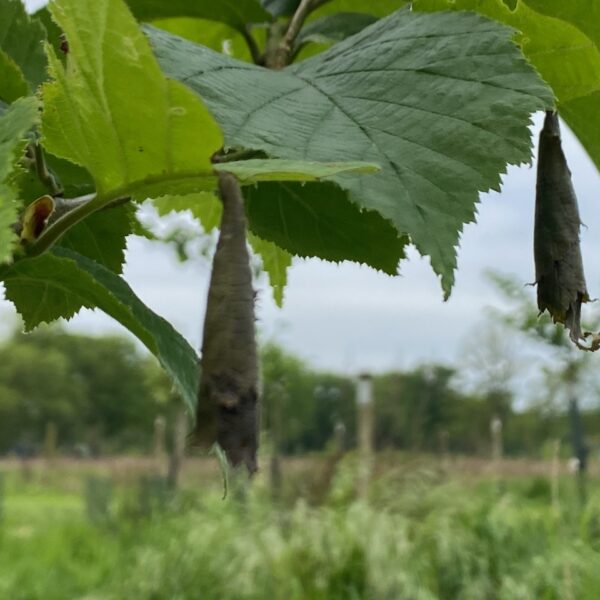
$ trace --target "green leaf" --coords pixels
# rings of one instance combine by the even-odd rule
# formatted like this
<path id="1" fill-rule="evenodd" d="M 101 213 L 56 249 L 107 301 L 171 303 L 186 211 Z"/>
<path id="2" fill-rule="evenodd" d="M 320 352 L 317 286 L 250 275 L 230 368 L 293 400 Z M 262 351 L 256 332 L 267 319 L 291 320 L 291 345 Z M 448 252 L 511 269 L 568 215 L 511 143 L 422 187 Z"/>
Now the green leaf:
<path id="1" fill-rule="evenodd" d="M 43 322 L 51 322 L 59 318 L 70 318 L 83 306 L 90 308 L 99 308 L 111 316 L 135 335 L 157 358 L 176 384 L 189 407 L 193 409 L 196 403 L 198 380 L 198 360 L 195 352 L 183 338 L 172 326 L 145 306 L 122 278 L 106 268 L 85 257 L 67 249 L 58 247 L 36 258 L 22 260 L 10 267 L 5 267 L 1 273 L 6 289 L 6 298 L 12 301 L 23 318 L 26 330 L 30 330 Z"/>
<path id="2" fill-rule="evenodd" d="M 340 13 L 365 13 L 370 14 L 379 18 L 387 16 L 408 4 L 408 0 L 379 0 L 372 2 L 366 2 L 363 0 L 331 0 L 320 7 L 311 15 L 313 19 L 319 18 L 326 15 L 330 15 Z"/>
<path id="3" fill-rule="evenodd" d="M 92 193 L 95 190 L 94 183 L 88 171 L 81 167 L 69 161 L 57 157 L 50 154 L 46 154 L 46 162 L 48 167 L 56 177 L 58 182 L 62 188 L 65 197 L 77 197 Z"/>
<path id="4" fill-rule="evenodd" d="M 30 97 L 18 100 L 0 115 L 0 262 L 7 262 L 11 257 L 17 238 L 11 227 L 16 223 L 18 214 L 17 193 L 12 177 L 16 163 L 22 155 L 25 145 L 25 136 L 37 121 L 38 115 L 38 104 L 35 98 Z"/>
<path id="5" fill-rule="evenodd" d="M 245 188 L 246 210 L 251 230 L 262 239 L 269 240 L 295 255 L 303 257 L 317 257 L 336 262 L 347 260 L 363 263 L 392 275 L 396 275 L 399 260 L 404 258 L 404 248 L 409 240 L 404 236 L 400 238 L 393 226 L 376 212 L 362 211 L 353 203 L 349 201 L 347 193 L 335 184 L 323 182 L 306 184 L 294 183 L 263 183 Z"/>
<path id="6" fill-rule="evenodd" d="M 586 96 L 572 100 L 561 105 L 559 111 L 560 115 L 578 138 L 595 164 L 598 170 L 600 170 L 600 90 Z"/>
<path id="7" fill-rule="evenodd" d="M 578 137 L 600 170 L 600 2 L 587 0 L 520 0 L 512 11 L 502 0 L 416 0 L 413 9 L 425 11 L 448 10 L 473 10 L 514 27 L 522 33 L 516 37 L 525 55 L 552 88 L 556 96 L 560 114 Z"/>
<path id="8" fill-rule="evenodd" d="M 271 18 L 269 13 L 265 11 L 257 0 L 130 0 L 126 0 L 135 16 L 142 21 L 151 21 L 157 19 L 177 17 L 192 17 L 224 23 L 240 31 L 244 31 L 247 24 L 269 22 Z"/>
<path id="9" fill-rule="evenodd" d="M 43 86 L 44 111 L 42 121 L 43 144 L 51 153 L 84 167 L 92 175 L 99 196 L 112 200 L 116 196 L 134 196 L 140 199 L 172 193 L 185 193 L 213 189 L 216 182 L 209 157 L 223 144 L 220 131 L 203 103 L 181 84 L 164 78 L 147 42 L 122 0 L 101 0 L 91 3 L 74 0 L 58 0 L 50 6 L 53 16 L 66 34 L 70 48 L 65 68 L 50 49 L 50 72 L 54 81 Z"/>
<path id="10" fill-rule="evenodd" d="M 62 32 L 60 28 L 53 20 L 47 5 L 34 13 L 33 17 L 39 21 L 45 28 L 48 43 L 53 47 L 56 52 L 59 52 L 63 41 L 62 36 Z"/>
<path id="11" fill-rule="evenodd" d="M 185 82 L 202 96 L 225 131 L 227 145 L 258 149 L 278 158 L 324 161 L 368 161 L 382 165 L 382 172 L 368 176 L 342 175 L 333 177 L 359 206 L 376 211 L 392 222 L 400 233 L 408 234 L 422 255 L 429 255 L 447 296 L 453 284 L 458 240 L 464 224 L 474 220 L 479 193 L 498 188 L 507 165 L 528 162 L 531 156 L 530 113 L 553 105 L 553 94 L 526 61 L 512 41 L 512 30 L 471 13 L 419 14 L 401 10 L 332 47 L 329 51 L 277 73 L 233 60 L 155 30 L 148 30 L 165 73 Z"/>
<path id="12" fill-rule="evenodd" d="M 226 162 L 214 165 L 215 171 L 223 171 L 233 174 L 243 186 L 262 181 L 316 181 L 332 177 L 339 174 L 348 173 L 375 173 L 381 169 L 377 164 L 360 162 L 327 163 L 303 160 L 259 159 L 250 159 L 250 160 Z"/>
<path id="13" fill-rule="evenodd" d="M 86 170 L 66 160 L 60 159 L 46 152 L 45 156 L 46 165 L 63 191 L 65 198 L 73 198 L 90 194 L 95 190 L 94 184 L 89 174 Z M 40 180 L 34 163 L 27 169 L 23 168 L 18 169 L 14 178 L 15 184 L 19 191 L 20 198 L 27 204 L 39 197 L 48 193 L 48 187 Z"/>
<path id="14" fill-rule="evenodd" d="M 263 269 L 267 274 L 273 291 L 273 295 L 276 305 L 281 308 L 283 305 L 284 292 L 287 281 L 287 271 L 292 263 L 292 255 L 271 242 L 263 240 L 254 235 L 249 235 L 249 241 L 253 251 L 261 258 Z"/>
<path id="15" fill-rule="evenodd" d="M 85 256 L 106 267 L 117 274 L 121 274 L 125 256 L 126 238 L 132 231 L 134 223 L 135 208 L 132 204 L 128 203 L 113 207 L 108 207 L 93 214 L 72 228 L 61 238 L 59 245 Z"/>
<path id="16" fill-rule="evenodd" d="M 261 5 L 275 17 L 293 15 L 300 3 L 300 0 L 261 0 Z"/>
<path id="17" fill-rule="evenodd" d="M 197 219 L 201 224 L 205 232 L 209 232 L 218 227 L 221 220 L 222 206 L 220 201 L 215 195 L 207 193 L 199 193 L 186 196 L 167 196 L 153 199 L 152 202 L 161 217 L 174 211 L 178 212 L 189 211 L 193 217 Z"/>
<path id="18" fill-rule="evenodd" d="M 326 44 L 341 41 L 346 38 L 359 32 L 376 21 L 377 17 L 363 13 L 338 13 L 322 17 L 307 24 L 301 31 L 297 39 L 297 46 L 310 42 Z"/>
<path id="19" fill-rule="evenodd" d="M 223 52 L 239 60 L 253 62 L 248 46 L 242 34 L 231 26 L 218 22 L 195 18 L 170 18 L 151 21 L 152 25 L 201 45 L 208 47 L 218 52 Z"/>
<path id="20" fill-rule="evenodd" d="M 36 19 L 28 16 L 21 0 L 0 0 L 0 47 L 18 66 L 31 86 L 32 91 L 36 89 L 38 85 L 46 79 L 46 59 L 43 49 L 43 42 L 46 38 L 46 31 L 42 24 Z"/>
<path id="21" fill-rule="evenodd" d="M 9 103 L 29 93 L 29 87 L 20 69 L 12 59 L 2 50 L 0 50 L 0 99 Z"/>

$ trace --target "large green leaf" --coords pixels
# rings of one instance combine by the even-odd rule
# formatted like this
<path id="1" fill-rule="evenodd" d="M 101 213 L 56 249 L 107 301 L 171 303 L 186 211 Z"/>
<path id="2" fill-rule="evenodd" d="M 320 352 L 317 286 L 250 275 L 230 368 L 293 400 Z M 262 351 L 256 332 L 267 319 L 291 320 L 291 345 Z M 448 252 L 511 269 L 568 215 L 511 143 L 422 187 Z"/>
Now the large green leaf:
<path id="1" fill-rule="evenodd" d="M 303 184 L 290 182 L 286 183 L 263 183 L 243 189 L 250 229 L 263 239 L 275 242 L 280 247 L 300 257 L 317 257 L 336 262 L 347 260 L 363 263 L 392 275 L 396 275 L 399 260 L 404 257 L 404 248 L 408 241 L 406 237 L 400 237 L 391 224 L 374 211 L 362 211 L 348 199 L 347 193 L 335 184 L 322 182 Z"/>
<path id="2" fill-rule="evenodd" d="M 380 170 L 377 164 L 355 161 L 332 163 L 318 162 L 306 160 L 255 159 L 241 161 L 227 162 L 213 165 L 215 170 L 231 173 L 237 178 L 242 185 L 246 185 L 262 181 L 316 181 L 344 173 L 374 173 Z"/>
<path id="3" fill-rule="evenodd" d="M 0 115 L 0 262 L 5 262 L 10 259 L 17 239 L 12 227 L 17 222 L 18 205 L 16 201 L 18 192 L 15 187 L 12 175 L 16 163 L 23 151 L 25 143 L 23 138 L 35 123 L 38 117 L 38 104 L 35 98 L 24 98 L 18 100 Z"/>
<path id="4" fill-rule="evenodd" d="M 46 38 L 46 33 L 42 24 L 36 19 L 28 16 L 21 0 L 0 0 L 0 48 L 9 55 L 22 71 L 33 90 L 45 79 L 46 59 L 43 49 L 43 42 Z"/>
<path id="5" fill-rule="evenodd" d="M 271 21 L 271 16 L 262 7 L 258 0 L 126 0 L 132 11 L 139 20 L 150 21 L 163 18 L 180 17 L 192 17 L 224 23 L 240 31 L 244 30 L 246 25 L 252 23 L 261 23 Z"/>
<path id="6" fill-rule="evenodd" d="M 556 96 L 560 114 L 579 138 L 600 170 L 600 1 L 592 0 L 520 0 L 512 10 L 501 0 L 415 0 L 414 10 L 432 11 L 441 10 L 473 10 L 512 26 L 521 32 L 517 38 L 525 55 L 551 86 Z"/>
<path id="7" fill-rule="evenodd" d="M 400 233 L 408 233 L 420 252 L 431 257 L 432 266 L 441 276 L 446 295 L 451 291 L 456 263 L 456 247 L 464 223 L 474 220 L 479 192 L 498 189 L 507 165 L 531 160 L 530 113 L 552 106 L 553 95 L 512 42 L 510 29 L 471 13 L 422 14 L 399 11 L 340 43 L 323 54 L 276 73 L 230 59 L 156 30 L 148 29 L 161 65 L 167 74 L 183 81 L 202 96 L 223 128 L 229 145 L 260 149 L 279 158 L 327 161 L 361 160 L 380 164 L 383 172 L 365 177 L 345 174 L 334 178 L 361 207 L 375 210 L 391 221 Z"/>
<path id="8" fill-rule="evenodd" d="M 31 330 L 43 322 L 51 322 L 61 317 L 70 318 L 83 306 L 90 308 L 100 308 L 128 329 L 156 356 L 175 382 L 188 405 L 193 409 L 196 402 L 198 379 L 198 367 L 196 354 L 186 341 L 163 319 L 154 313 L 143 304 L 123 279 L 108 269 L 87 258 L 67 249 L 58 247 L 37 258 L 21 260 L 12 266 L 3 268 L 0 275 L 5 284 L 7 299 L 13 302 L 22 316 L 27 330 Z"/>
<path id="9" fill-rule="evenodd" d="M 70 48 L 65 68 L 50 49 L 50 72 L 54 81 L 43 86 L 44 111 L 42 121 L 43 143 L 50 152 L 84 167 L 93 176 L 99 196 L 112 197 L 132 195 L 141 198 L 168 193 L 184 193 L 213 188 L 216 183 L 209 157 L 222 145 L 221 133 L 203 103 L 181 84 L 164 78 L 145 38 L 122 0 L 98 0 L 92 3 L 75 0 L 58 0 L 51 5 L 52 14 L 66 34 Z"/>

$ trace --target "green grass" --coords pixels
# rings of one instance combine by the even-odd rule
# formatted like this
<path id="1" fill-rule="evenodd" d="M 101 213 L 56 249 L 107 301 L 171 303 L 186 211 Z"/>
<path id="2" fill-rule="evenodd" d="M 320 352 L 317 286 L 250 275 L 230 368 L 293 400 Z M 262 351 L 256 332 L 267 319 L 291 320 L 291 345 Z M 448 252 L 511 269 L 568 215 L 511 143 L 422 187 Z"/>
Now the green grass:
<path id="1" fill-rule="evenodd" d="M 7 476 L 3 523 L 0 529 L 0 600 L 348 600 L 519 599 L 596 600 L 600 595 L 600 488 L 592 489 L 586 509 L 580 510 L 571 479 L 561 481 L 560 513 L 553 510 L 549 483 L 543 478 L 477 481 L 460 476 L 446 477 L 428 468 L 386 473 L 372 485 L 368 502 L 354 498 L 355 474 L 350 463 L 339 471 L 325 502 L 318 507 L 289 494 L 277 508 L 271 503 L 266 480 L 260 478 L 248 489 L 234 488 L 223 502 L 220 487 L 212 483 L 204 489 L 185 490 L 162 510 L 141 514 L 136 490 L 117 487 L 108 520 L 94 524 L 88 519 L 82 493 L 57 481 L 43 485 L 19 483 L 17 473 Z"/>

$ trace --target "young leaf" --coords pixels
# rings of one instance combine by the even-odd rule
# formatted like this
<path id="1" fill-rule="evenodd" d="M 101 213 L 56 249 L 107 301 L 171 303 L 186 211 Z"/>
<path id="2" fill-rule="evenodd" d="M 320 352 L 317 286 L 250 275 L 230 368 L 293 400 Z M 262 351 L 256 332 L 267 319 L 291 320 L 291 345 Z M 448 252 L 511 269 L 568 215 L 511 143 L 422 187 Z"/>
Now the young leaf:
<path id="1" fill-rule="evenodd" d="M 11 178 L 16 161 L 20 158 L 25 146 L 24 138 L 27 132 L 33 127 L 38 117 L 38 103 L 34 97 L 19 99 L 0 115 L 0 262 L 7 262 L 11 257 L 17 238 L 12 228 L 17 220 L 18 206 L 16 201 L 17 191 Z"/>
<path id="2" fill-rule="evenodd" d="M 579 235 L 581 224 L 576 196 L 571 180 L 571 176 L 561 144 L 558 114 L 548 111 L 540 136 L 537 179 L 534 246 L 538 307 L 541 312 L 548 311 L 554 322 L 563 323 L 570 332 L 571 339 L 576 343 L 583 337 L 580 324 L 581 304 L 589 301 L 583 268 Z"/>
<path id="3" fill-rule="evenodd" d="M 144 36 L 122 0 L 99 0 L 92 3 L 75 0 L 58 0 L 50 6 L 53 16 L 64 31 L 69 44 L 66 69 L 50 49 L 50 72 L 54 81 L 43 86 L 44 111 L 42 121 L 43 143 L 50 152 L 84 167 L 93 176 L 99 195 L 112 199 L 116 196 L 134 196 L 141 198 L 168 193 L 183 193 L 214 188 L 215 180 L 209 157 L 223 144 L 220 130 L 201 101 L 182 85 L 164 78 Z"/>
<path id="4" fill-rule="evenodd" d="M 135 207 L 129 203 L 107 208 L 96 212 L 69 230 L 59 241 L 60 246 L 71 250 L 89 258 L 118 274 L 121 274 L 125 256 L 126 238 L 132 231 L 135 215 Z"/>
<path id="5" fill-rule="evenodd" d="M 512 10 L 501 0 L 417 0 L 412 4 L 415 10 L 431 11 L 440 10 L 473 10 L 514 27 L 521 32 L 517 37 L 522 46 L 523 53 L 551 86 L 556 96 L 560 114 L 580 140 L 600 170 L 600 2 L 587 0 L 520 0 Z"/>
<path id="6" fill-rule="evenodd" d="M 189 211 L 193 217 L 199 221 L 205 232 L 209 232 L 220 225 L 222 209 L 220 200 L 214 194 L 204 193 L 199 193 L 186 196 L 167 196 L 153 199 L 152 203 L 156 208 L 159 214 L 163 216 L 175 211 L 178 212 Z"/>
<path id="7" fill-rule="evenodd" d="M 261 5 L 275 17 L 293 15 L 300 3 L 300 0 L 261 0 Z"/>
<path id="8" fill-rule="evenodd" d="M 60 317 L 70 318 L 83 306 L 89 308 L 99 308 L 111 316 L 135 335 L 154 354 L 171 377 L 191 410 L 195 408 L 198 383 L 198 360 L 195 352 L 179 333 L 175 331 L 170 324 L 146 307 L 133 292 L 124 280 L 108 269 L 83 256 L 65 248 L 57 247 L 39 257 L 22 260 L 9 267 L 4 267 L 0 273 L 0 278 L 5 282 L 6 298 L 13 302 L 24 321 L 26 330 L 31 330 L 41 323 L 53 321 Z"/>
<path id="9" fill-rule="evenodd" d="M 258 0 L 131 0 L 126 0 L 133 13 L 139 20 L 144 21 L 175 17 L 191 17 L 224 23 L 240 31 L 244 31 L 247 24 L 255 23 L 259 24 L 269 22 L 272 18 L 262 7 Z"/>
<path id="10" fill-rule="evenodd" d="M 261 258 L 263 269 L 267 273 L 273 292 L 273 296 L 276 304 L 281 308 L 283 305 L 284 292 L 287 281 L 287 271 L 292 263 L 292 255 L 271 242 L 263 240 L 254 235 L 249 235 L 249 241 L 253 251 Z"/>
<path id="11" fill-rule="evenodd" d="M 349 162 L 331 163 L 296 160 L 266 159 L 252 159 L 243 161 L 227 162 L 213 165 L 216 171 L 232 173 L 243 186 L 258 182 L 265 181 L 316 181 L 332 177 L 339 174 L 348 173 L 374 173 L 380 170 L 377 164 L 362 162 Z"/>
<path id="12" fill-rule="evenodd" d="M 35 18 L 29 17 L 21 0 L 0 0 L 0 47 L 14 62 L 21 70 L 33 91 L 46 79 L 46 58 L 44 54 L 42 42 L 46 39 L 46 32 L 42 24 Z"/>
<path id="13" fill-rule="evenodd" d="M 303 257 L 317 257 L 336 262 L 347 260 L 363 263 L 392 275 L 397 274 L 398 264 L 404 256 L 404 249 L 409 239 L 405 236 L 400 236 L 391 224 L 376 212 L 366 210 L 362 211 L 349 200 L 347 192 L 335 184 L 325 182 L 302 184 L 290 182 L 286 183 L 263 183 L 245 188 L 246 209 L 251 230 L 262 239 L 271 241 L 295 255 Z"/>
<path id="14" fill-rule="evenodd" d="M 473 220 L 479 192 L 498 189 L 507 165 L 529 161 L 531 153 L 530 113 L 553 105 L 553 94 L 526 61 L 512 41 L 512 30 L 471 13 L 417 14 L 401 10 L 340 43 L 324 53 L 277 73 L 232 60 L 159 31 L 148 29 L 164 72 L 185 82 L 202 96 L 223 128 L 229 145 L 260 149 L 278 158 L 326 161 L 369 160 L 382 166 L 382 172 L 370 176 L 342 175 L 333 177 L 359 206 L 376 211 L 392 222 L 400 233 L 408 234 L 423 255 L 429 255 L 447 296 L 453 284 L 457 245 L 463 225 Z"/>
<path id="15" fill-rule="evenodd" d="M 0 100 L 10 103 L 19 98 L 29 93 L 29 87 L 21 71 L 14 61 L 4 51 L 0 49 Z"/>
<path id="16" fill-rule="evenodd" d="M 337 13 L 322 17 L 307 24 L 301 31 L 297 39 L 297 45 L 300 46 L 308 42 L 323 43 L 334 43 L 356 34 L 366 27 L 374 23 L 378 19 L 375 16 L 363 13 Z"/>
<path id="17" fill-rule="evenodd" d="M 386 16 L 394 12 L 408 4 L 408 0 L 379 0 L 372 2 L 366 2 L 363 0 L 329 0 L 317 9 L 312 15 L 315 19 L 327 15 L 342 13 L 365 13 L 370 14 L 379 18 Z"/>

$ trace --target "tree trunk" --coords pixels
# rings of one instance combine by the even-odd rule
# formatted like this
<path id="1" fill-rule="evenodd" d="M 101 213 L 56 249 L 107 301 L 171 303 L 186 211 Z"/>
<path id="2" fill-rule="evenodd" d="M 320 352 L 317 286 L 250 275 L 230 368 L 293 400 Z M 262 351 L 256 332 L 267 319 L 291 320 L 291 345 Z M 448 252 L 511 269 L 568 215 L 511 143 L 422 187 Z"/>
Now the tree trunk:
<path id="1" fill-rule="evenodd" d="M 256 454 L 258 443 L 258 365 L 255 330 L 254 293 L 246 239 L 246 222 L 243 198 L 239 184 L 233 176 L 222 172 L 219 176 L 219 192 L 223 207 L 220 235 L 213 263 L 203 334 L 200 383 L 195 434 L 195 443 L 208 448 L 217 441 L 233 466 L 245 465 L 251 474 L 257 469 Z"/>

